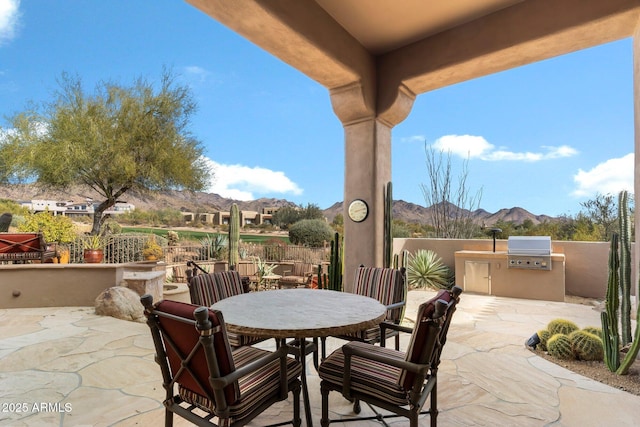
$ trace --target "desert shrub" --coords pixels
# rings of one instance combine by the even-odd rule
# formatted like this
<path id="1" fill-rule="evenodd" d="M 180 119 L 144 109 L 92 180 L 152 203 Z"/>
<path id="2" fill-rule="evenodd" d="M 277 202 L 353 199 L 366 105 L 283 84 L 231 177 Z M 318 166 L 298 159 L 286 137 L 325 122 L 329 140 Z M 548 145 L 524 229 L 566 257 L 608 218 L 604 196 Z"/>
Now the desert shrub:
<path id="1" fill-rule="evenodd" d="M 413 287 L 422 288 L 444 289 L 450 287 L 451 276 L 451 271 L 447 266 L 443 264 L 441 259 L 434 251 L 421 249 L 410 255 L 407 267 L 407 276 L 408 284 Z"/>
<path id="2" fill-rule="evenodd" d="M 314 247 L 320 247 L 332 239 L 333 231 L 326 221 L 318 219 L 306 219 L 295 222 L 289 226 L 289 240 L 295 245 L 304 245 Z"/>
<path id="3" fill-rule="evenodd" d="M 23 232 L 42 232 L 46 242 L 70 243 L 76 239 L 77 235 L 77 231 L 71 219 L 65 216 L 59 215 L 54 216 L 47 211 L 25 215 L 23 220 L 17 226 L 18 231 Z"/>
<path id="4" fill-rule="evenodd" d="M 550 322 L 547 326 L 547 328 L 552 336 L 556 334 L 561 334 L 568 335 L 574 331 L 580 329 L 574 322 L 564 319 L 555 319 Z"/>

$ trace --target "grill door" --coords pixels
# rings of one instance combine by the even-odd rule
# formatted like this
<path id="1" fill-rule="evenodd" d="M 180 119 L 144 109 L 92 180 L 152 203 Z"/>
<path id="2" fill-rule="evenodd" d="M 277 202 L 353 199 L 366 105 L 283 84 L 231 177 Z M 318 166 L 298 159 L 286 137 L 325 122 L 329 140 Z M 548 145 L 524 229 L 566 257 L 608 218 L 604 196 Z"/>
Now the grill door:
<path id="1" fill-rule="evenodd" d="M 490 294 L 491 280 L 489 266 L 489 262 L 465 261 L 464 290 L 466 292 L 472 292 L 486 294 Z"/>

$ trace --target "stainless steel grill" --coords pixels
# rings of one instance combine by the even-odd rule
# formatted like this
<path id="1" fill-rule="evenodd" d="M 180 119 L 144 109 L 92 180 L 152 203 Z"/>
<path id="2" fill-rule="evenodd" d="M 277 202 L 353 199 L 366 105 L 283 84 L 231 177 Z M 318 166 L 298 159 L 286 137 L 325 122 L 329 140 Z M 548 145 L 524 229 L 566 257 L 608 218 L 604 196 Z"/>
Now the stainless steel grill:
<path id="1" fill-rule="evenodd" d="M 551 258 L 551 240 L 550 236 L 510 236 L 507 243 L 508 253 L 508 268 L 515 268 L 541 270 L 551 270 L 552 265 Z"/>

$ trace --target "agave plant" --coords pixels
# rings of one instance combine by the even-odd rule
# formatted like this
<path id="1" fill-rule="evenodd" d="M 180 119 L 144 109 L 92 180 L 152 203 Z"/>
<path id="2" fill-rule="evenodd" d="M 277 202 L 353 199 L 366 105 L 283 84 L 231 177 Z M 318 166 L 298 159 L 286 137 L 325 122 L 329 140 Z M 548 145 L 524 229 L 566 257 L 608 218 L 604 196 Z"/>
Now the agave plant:
<path id="1" fill-rule="evenodd" d="M 417 288 L 422 288 L 445 289 L 450 287 L 451 270 L 443 264 L 441 259 L 434 251 L 421 249 L 410 255 L 407 268 L 407 279 L 410 286 Z"/>
<path id="2" fill-rule="evenodd" d="M 216 259 L 220 259 L 223 251 L 227 246 L 227 237 L 222 234 L 215 234 L 212 236 L 208 234 L 203 238 L 199 240 L 204 249 L 209 252 L 208 254 L 211 258 Z"/>

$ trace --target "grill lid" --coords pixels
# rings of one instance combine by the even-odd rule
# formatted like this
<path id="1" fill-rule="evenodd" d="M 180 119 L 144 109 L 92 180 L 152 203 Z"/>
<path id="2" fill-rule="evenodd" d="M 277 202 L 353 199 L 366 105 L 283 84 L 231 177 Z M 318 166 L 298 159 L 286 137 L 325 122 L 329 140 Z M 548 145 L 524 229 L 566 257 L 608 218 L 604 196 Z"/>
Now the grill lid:
<path id="1" fill-rule="evenodd" d="M 551 240 L 550 236 L 509 236 L 507 244 L 508 254 L 511 255 L 545 256 L 551 256 Z"/>

